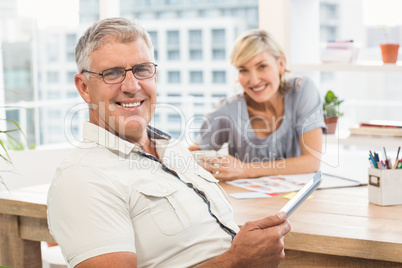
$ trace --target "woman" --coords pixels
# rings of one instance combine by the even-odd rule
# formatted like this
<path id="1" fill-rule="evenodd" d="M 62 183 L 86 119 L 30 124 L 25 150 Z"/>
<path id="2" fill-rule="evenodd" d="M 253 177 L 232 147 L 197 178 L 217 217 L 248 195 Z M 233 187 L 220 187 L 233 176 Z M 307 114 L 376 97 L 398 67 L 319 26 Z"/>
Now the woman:
<path id="1" fill-rule="evenodd" d="M 319 170 L 320 164 L 322 141 L 322 133 L 326 126 L 323 120 L 321 99 L 318 90 L 310 79 L 301 77 L 294 77 L 287 75 L 286 60 L 283 50 L 269 33 L 263 30 L 250 30 L 244 34 L 236 41 L 231 56 L 231 62 L 238 70 L 238 81 L 243 88 L 243 92 L 220 102 L 206 117 L 196 141 L 189 149 L 190 151 L 201 150 L 219 150 L 224 143 L 228 143 L 229 155 L 222 157 L 204 158 L 203 166 L 221 181 L 243 178 L 251 178 L 281 174 L 313 173 Z"/>

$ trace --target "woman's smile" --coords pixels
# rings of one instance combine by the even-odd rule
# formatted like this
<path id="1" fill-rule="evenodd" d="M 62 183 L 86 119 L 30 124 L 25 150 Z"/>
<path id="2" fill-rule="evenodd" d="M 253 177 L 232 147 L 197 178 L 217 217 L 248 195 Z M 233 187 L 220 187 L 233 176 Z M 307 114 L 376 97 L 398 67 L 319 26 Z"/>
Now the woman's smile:
<path id="1" fill-rule="evenodd" d="M 263 85 L 259 87 L 250 87 L 251 90 L 255 92 L 259 92 L 265 89 L 268 85 L 269 84 L 264 84 L 266 85 Z"/>

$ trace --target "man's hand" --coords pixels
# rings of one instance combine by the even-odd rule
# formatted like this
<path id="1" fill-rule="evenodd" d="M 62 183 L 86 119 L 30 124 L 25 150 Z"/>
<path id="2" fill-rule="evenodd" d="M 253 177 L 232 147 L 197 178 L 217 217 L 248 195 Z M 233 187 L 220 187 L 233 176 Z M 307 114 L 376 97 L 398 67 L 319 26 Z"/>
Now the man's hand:
<path id="1" fill-rule="evenodd" d="M 239 261 L 245 264 L 245 267 L 277 267 L 284 258 L 285 257 L 284 248 L 284 243 L 283 238 L 291 229 L 289 222 L 286 219 L 286 214 L 282 212 L 278 213 L 278 214 L 264 218 L 260 220 L 245 223 L 243 227 L 236 236 L 229 251 L 233 251 L 239 257 Z M 253 262 L 253 266 L 249 264 Z"/>
<path id="2" fill-rule="evenodd" d="M 275 215 L 258 220 L 245 223 L 244 225 L 234 239 L 231 247 L 226 252 L 201 267 L 278 267 L 281 262 L 285 258 L 283 237 L 292 229 L 289 223 L 286 219 L 286 215 L 284 212 L 280 212 Z"/>

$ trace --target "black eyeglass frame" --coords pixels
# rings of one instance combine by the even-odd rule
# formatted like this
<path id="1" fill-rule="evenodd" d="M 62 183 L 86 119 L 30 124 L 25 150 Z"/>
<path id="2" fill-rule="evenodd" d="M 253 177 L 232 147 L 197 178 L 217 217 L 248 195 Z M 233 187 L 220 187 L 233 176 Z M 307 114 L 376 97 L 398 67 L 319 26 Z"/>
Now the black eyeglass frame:
<path id="1" fill-rule="evenodd" d="M 151 78 L 156 74 L 156 68 L 158 65 L 152 62 L 144 62 L 146 63 L 142 63 L 134 65 L 132 68 L 127 69 L 121 68 L 121 69 L 124 69 L 124 77 L 122 80 L 122 81 L 115 83 L 109 83 L 105 81 L 103 73 L 109 70 L 118 69 L 120 69 L 120 68 L 116 67 L 107 69 L 103 71 L 100 73 L 89 71 L 84 69 L 81 73 L 89 73 L 97 75 L 103 78 L 101 79 L 107 84 L 117 84 L 121 83 L 125 80 L 127 71 L 132 71 L 134 77 L 139 80 L 143 80 Z M 143 65 L 145 64 L 150 64 L 154 65 L 154 73 L 149 77 L 143 78 L 139 78 L 134 74 L 137 73 L 133 70 L 138 66 Z"/>

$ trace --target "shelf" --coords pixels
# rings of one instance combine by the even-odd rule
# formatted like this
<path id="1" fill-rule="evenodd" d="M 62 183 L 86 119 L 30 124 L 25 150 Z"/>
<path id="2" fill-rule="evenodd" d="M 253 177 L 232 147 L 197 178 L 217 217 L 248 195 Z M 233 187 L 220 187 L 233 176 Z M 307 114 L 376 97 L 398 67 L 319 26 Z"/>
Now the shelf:
<path id="1" fill-rule="evenodd" d="M 328 63 L 306 64 L 295 64 L 288 66 L 292 72 L 311 71 L 332 72 L 336 71 L 345 72 L 355 71 L 368 72 L 402 72 L 402 63 L 400 60 L 395 64 L 385 64 L 379 61 L 366 61 L 362 62 L 358 62 L 347 64 L 348 63 L 341 64 L 343 63 Z"/>
<path id="2" fill-rule="evenodd" d="M 331 135 L 326 135 L 322 138 L 324 143 L 332 144 L 336 144 L 350 146 L 355 146 L 378 147 L 390 147 L 397 148 L 398 146 L 402 146 L 402 138 L 379 137 L 369 136 L 357 136 L 352 135 L 346 136 L 339 136 L 336 134 Z"/>

